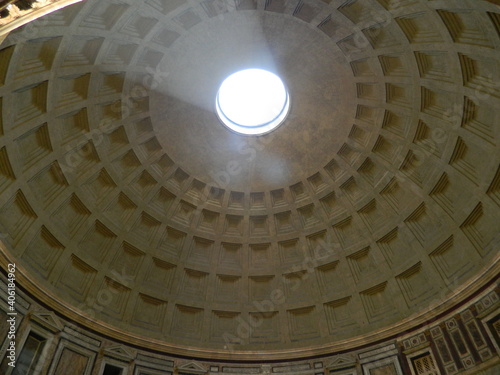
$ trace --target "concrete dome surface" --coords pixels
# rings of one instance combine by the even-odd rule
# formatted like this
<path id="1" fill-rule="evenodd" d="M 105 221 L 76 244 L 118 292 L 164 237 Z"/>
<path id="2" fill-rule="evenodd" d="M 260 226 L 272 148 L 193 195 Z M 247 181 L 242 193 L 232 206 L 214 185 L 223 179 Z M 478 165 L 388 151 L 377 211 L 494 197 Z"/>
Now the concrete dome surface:
<path id="1" fill-rule="evenodd" d="M 19 285 L 40 303 L 83 327 L 132 344 L 177 355 L 240 360 L 279 360 L 321 355 L 383 340 L 436 318 L 497 278 L 500 241 L 500 127 L 500 12 L 494 0 L 257 0 L 171 1 L 85 0 L 38 18 L 6 35 L 0 47 L 0 219 L 2 266 L 15 262 Z M 262 136 L 241 136 L 222 125 L 215 108 L 216 93 L 225 78 L 241 69 L 265 69 L 280 76 L 290 96 L 289 114 L 277 129 Z"/>

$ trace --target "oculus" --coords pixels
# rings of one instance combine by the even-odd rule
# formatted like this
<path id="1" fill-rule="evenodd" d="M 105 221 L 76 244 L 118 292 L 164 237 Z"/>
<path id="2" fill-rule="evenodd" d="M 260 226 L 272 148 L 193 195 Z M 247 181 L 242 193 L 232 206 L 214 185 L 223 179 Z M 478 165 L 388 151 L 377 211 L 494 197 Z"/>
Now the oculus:
<path id="1" fill-rule="evenodd" d="M 290 105 L 289 95 L 283 82 L 279 77 L 270 71 L 259 69 L 245 69 L 232 74 L 222 82 L 216 97 L 216 111 L 219 118 L 224 125 L 234 132 L 245 135 L 260 135 L 268 133 L 277 128 L 284 120 L 288 113 Z"/>

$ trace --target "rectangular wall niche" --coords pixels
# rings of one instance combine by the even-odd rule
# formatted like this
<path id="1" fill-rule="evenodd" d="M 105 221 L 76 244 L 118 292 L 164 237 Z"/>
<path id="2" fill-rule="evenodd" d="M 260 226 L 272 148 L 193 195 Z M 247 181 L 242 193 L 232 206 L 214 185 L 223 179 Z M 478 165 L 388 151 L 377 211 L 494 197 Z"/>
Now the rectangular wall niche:
<path id="1" fill-rule="evenodd" d="M 411 359 L 412 367 L 412 371 L 417 375 L 437 375 L 439 374 L 434 361 L 430 353 L 428 352 L 421 355 L 415 357 Z"/>
<path id="2" fill-rule="evenodd" d="M 395 344 L 391 344 L 386 346 L 375 349 L 359 354 L 360 363 L 361 363 L 363 371 L 363 375 L 404 375 L 398 359 L 398 350 Z"/>
<path id="3" fill-rule="evenodd" d="M 34 374 L 37 369 L 37 365 L 40 358 L 43 350 L 47 341 L 47 339 L 33 332 L 30 332 L 24 344 L 15 366 L 14 370 L 12 371 L 12 375 L 29 375 Z"/>
<path id="4" fill-rule="evenodd" d="M 396 356 L 392 357 L 386 358 L 380 360 L 363 365 L 363 375 L 403 375 L 402 371 Z"/>
<path id="5" fill-rule="evenodd" d="M 123 368 L 118 367 L 110 364 L 105 364 L 104 368 L 103 369 L 102 375 L 124 375 L 123 372 Z"/>

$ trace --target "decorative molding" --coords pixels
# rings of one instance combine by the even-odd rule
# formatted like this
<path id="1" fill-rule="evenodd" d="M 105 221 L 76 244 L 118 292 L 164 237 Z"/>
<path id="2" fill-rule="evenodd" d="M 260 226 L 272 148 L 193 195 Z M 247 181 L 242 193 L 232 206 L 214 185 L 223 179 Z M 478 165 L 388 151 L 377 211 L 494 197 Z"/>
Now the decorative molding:
<path id="1" fill-rule="evenodd" d="M 104 349 L 104 353 L 109 356 L 122 360 L 126 361 L 130 361 L 134 359 L 135 355 L 128 349 L 124 346 L 122 345 L 118 345 L 116 346 L 108 347 Z"/>
<path id="2" fill-rule="evenodd" d="M 190 361 L 190 362 L 185 363 L 177 367 L 177 372 L 178 370 L 179 374 L 192 375 L 203 374 L 207 374 L 207 370 L 200 364 L 194 361 Z"/>
<path id="3" fill-rule="evenodd" d="M 328 369 L 333 370 L 343 369 L 348 368 L 355 367 L 356 363 L 356 358 L 351 355 L 343 354 L 334 358 L 327 367 Z"/>
<path id="4" fill-rule="evenodd" d="M 83 1 L 84 0 L 39 0 L 32 4 L 32 9 L 24 10 L 20 10 L 14 4 L 12 7 L 11 14 L 7 17 L 0 20 L 0 41 L 2 36 L 32 21 L 70 5 Z"/>
<path id="5" fill-rule="evenodd" d="M 35 313 L 31 316 L 31 320 L 38 323 L 52 332 L 55 333 L 59 332 L 63 330 L 64 326 L 60 320 L 55 314 L 54 312 L 49 311 L 45 312 L 41 312 Z"/>

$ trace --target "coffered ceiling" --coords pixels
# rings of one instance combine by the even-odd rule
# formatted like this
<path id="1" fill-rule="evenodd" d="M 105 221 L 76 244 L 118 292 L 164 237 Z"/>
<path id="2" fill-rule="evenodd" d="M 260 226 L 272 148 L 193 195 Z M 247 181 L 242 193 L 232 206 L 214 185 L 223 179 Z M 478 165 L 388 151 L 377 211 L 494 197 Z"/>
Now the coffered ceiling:
<path id="1" fill-rule="evenodd" d="M 477 0 L 258 0 L 168 1 L 86 0 L 45 16 L 10 33 L 0 48 L 0 223 L 5 259 L 17 262 L 23 287 L 54 309 L 84 325 L 122 339 L 180 354 L 193 353 L 222 358 L 275 355 L 286 358 L 386 337 L 443 311 L 456 293 L 496 267 L 499 247 L 500 161 L 498 120 L 500 107 L 499 52 L 500 11 L 493 1 Z M 215 115 L 215 95 L 223 79 L 240 68 L 263 67 L 280 75 L 290 92 L 291 110 L 283 125 L 268 135 L 250 138 L 229 132 Z"/>

